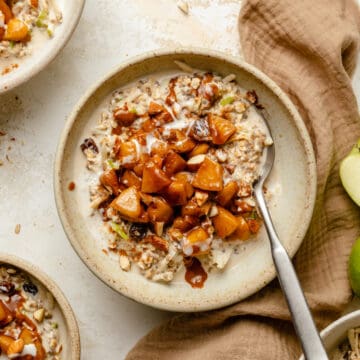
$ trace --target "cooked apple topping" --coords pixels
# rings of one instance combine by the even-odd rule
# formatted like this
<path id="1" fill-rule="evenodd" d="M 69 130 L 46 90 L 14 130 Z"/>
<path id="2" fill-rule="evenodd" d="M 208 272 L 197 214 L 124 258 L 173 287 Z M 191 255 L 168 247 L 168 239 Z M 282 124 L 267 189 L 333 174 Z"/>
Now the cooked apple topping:
<path id="1" fill-rule="evenodd" d="M 212 73 L 181 74 L 175 77 L 143 80 L 113 94 L 108 108 L 103 112 L 96 129 L 80 147 L 88 159 L 87 168 L 99 175 L 99 182 L 90 188 L 91 206 L 99 211 L 108 233 L 110 251 L 119 255 L 122 270 L 128 271 L 135 263 L 143 275 L 155 281 L 171 281 L 186 257 L 188 266 L 191 262 L 187 258 L 197 257 L 206 268 L 224 268 L 234 248 L 258 233 L 261 223 L 252 194 L 252 183 L 258 177 L 264 157 L 264 149 L 272 142 L 260 117 L 255 109 L 254 92 L 245 92 L 235 81 L 235 76 L 220 77 Z"/>

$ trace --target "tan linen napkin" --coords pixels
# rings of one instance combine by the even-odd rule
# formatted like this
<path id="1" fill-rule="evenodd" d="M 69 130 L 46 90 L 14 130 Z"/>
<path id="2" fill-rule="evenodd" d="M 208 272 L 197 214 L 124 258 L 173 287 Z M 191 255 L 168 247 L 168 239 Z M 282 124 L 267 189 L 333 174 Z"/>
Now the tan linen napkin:
<path id="1" fill-rule="evenodd" d="M 240 32 L 242 45 L 246 60 L 261 69 L 284 89 L 300 111 L 311 136 L 316 154 L 318 175 L 318 192 L 315 212 L 309 231 L 294 261 L 298 275 L 319 328 L 323 327 L 337 318 L 351 298 L 347 274 L 347 263 L 350 249 L 360 230 L 359 211 L 342 189 L 338 175 L 339 163 L 360 136 L 360 124 L 356 100 L 352 91 L 350 76 L 354 70 L 360 39 L 360 16 L 358 7 L 350 0 L 249 0 L 244 3 L 240 16 Z M 276 279 L 264 289 L 247 300 L 220 310 L 205 313 L 180 315 L 154 330 L 141 340 L 128 355 L 127 360 L 142 359 L 259 359 L 264 360 L 295 359 L 302 353 L 295 335 L 288 310 Z"/>

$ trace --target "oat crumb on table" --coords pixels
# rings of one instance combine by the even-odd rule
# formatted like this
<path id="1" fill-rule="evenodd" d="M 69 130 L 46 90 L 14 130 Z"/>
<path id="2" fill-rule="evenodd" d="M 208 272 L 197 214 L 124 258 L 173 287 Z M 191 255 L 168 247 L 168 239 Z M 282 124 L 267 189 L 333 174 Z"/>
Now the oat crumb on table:
<path id="1" fill-rule="evenodd" d="M 14 229 L 15 233 L 15 234 L 19 234 L 21 230 L 21 225 L 19 224 L 18 223 L 15 227 L 15 231 Z"/>
<path id="2" fill-rule="evenodd" d="M 177 2 L 177 6 L 183 13 L 187 15 L 189 12 L 189 6 L 187 1 L 185 1 L 181 0 Z"/>

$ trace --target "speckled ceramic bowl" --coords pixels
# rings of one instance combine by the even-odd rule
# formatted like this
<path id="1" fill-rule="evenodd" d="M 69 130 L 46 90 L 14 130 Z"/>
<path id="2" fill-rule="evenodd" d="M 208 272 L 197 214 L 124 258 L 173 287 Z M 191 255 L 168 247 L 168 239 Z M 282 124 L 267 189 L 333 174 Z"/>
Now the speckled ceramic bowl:
<path id="1" fill-rule="evenodd" d="M 61 137 L 56 157 L 54 180 L 57 207 L 65 231 L 76 252 L 90 269 L 107 284 L 120 293 L 142 303 L 159 308 L 175 311 L 200 311 L 223 307 L 252 295 L 271 281 L 276 276 L 267 237 L 263 228 L 256 239 L 244 243 L 239 254 L 233 256 L 223 272 L 211 274 L 202 289 L 193 289 L 184 281 L 184 272 L 180 272 L 170 284 L 157 283 L 147 280 L 135 271 L 125 272 L 121 270 L 117 261 L 111 259 L 101 251 L 100 224 L 89 216 L 89 196 L 87 178 L 86 161 L 79 146 L 95 124 L 106 98 L 111 92 L 137 78 L 161 71 L 179 71 L 173 60 L 180 60 L 195 68 L 216 72 L 223 75 L 234 73 L 240 85 L 247 89 L 255 89 L 261 102 L 266 108 L 270 116 L 270 124 L 276 147 L 276 158 L 273 170 L 267 185 L 273 193 L 270 209 L 279 235 L 291 256 L 295 254 L 301 243 L 308 227 L 312 214 L 314 204 L 316 187 L 316 173 L 313 149 L 306 129 L 295 107 L 277 85 L 261 72 L 252 66 L 228 55 L 202 50 L 187 49 L 179 52 L 154 52 L 133 59 L 121 65 L 88 90 L 69 117 Z M 74 191 L 68 191 L 68 184 L 73 181 L 77 184 Z"/>
<path id="2" fill-rule="evenodd" d="M 57 285 L 45 274 L 37 267 L 15 256 L 3 253 L 0 253 L 0 264 L 8 265 L 19 269 L 27 274 L 52 294 L 55 300 L 55 306 L 53 310 L 54 315 L 59 323 L 59 334 L 62 341 L 63 349 L 61 353 L 64 360 L 80 360 L 80 338 L 78 326 L 73 312 L 67 300 Z"/>
<path id="3" fill-rule="evenodd" d="M 20 61 L 15 62 L 19 64 L 18 68 L 5 75 L 0 75 L 0 94 L 8 91 L 24 83 L 41 71 L 52 61 L 67 43 L 75 29 L 79 21 L 85 2 L 85 0 L 56 0 L 56 2 L 63 15 L 63 19 L 62 24 L 56 27 L 53 38 L 50 39 L 30 55 L 25 57 Z"/>
<path id="4" fill-rule="evenodd" d="M 347 331 L 351 329 L 356 327 L 360 327 L 360 309 L 347 314 L 339 319 L 332 323 L 327 327 L 320 333 L 325 348 L 329 356 L 336 348 L 338 346 L 347 338 Z M 305 360 L 304 356 L 302 355 L 299 360 Z"/>

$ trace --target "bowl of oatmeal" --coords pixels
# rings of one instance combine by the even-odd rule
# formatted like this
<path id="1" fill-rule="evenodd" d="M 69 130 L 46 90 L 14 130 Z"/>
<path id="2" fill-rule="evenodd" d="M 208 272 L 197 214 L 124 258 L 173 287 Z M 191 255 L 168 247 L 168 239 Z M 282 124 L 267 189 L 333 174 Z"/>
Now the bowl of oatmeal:
<path id="1" fill-rule="evenodd" d="M 0 359 L 55 360 L 80 360 L 80 344 L 78 327 L 73 313 L 70 306 L 64 296 L 55 284 L 37 268 L 22 260 L 6 254 L 0 254 Z"/>
<path id="2" fill-rule="evenodd" d="M 343 316 L 326 327 L 320 334 L 329 357 L 329 360 L 356 360 L 360 359 L 360 310 L 356 310 Z M 304 360 L 304 356 L 302 355 L 299 360 Z"/>
<path id="3" fill-rule="evenodd" d="M 90 90 L 70 117 L 60 141 L 55 166 L 55 192 L 58 209 L 65 231 L 76 251 L 95 274 L 119 292 L 135 300 L 160 308 L 178 311 L 197 311 L 221 307 L 242 299 L 257 291 L 275 277 L 268 241 L 253 196 L 253 183 L 261 173 L 268 146 L 275 146 L 277 154 L 274 170 L 266 186 L 267 196 L 275 223 L 289 253 L 293 255 L 301 243 L 311 217 L 315 193 L 315 168 L 311 144 L 303 124 L 292 104 L 272 81 L 251 66 L 221 54 L 189 50 L 181 52 L 165 52 L 142 56 L 121 66 Z M 268 116 L 272 133 L 268 133 L 263 116 Z"/>
<path id="4" fill-rule="evenodd" d="M 26 81 L 40 71 L 49 63 L 52 61 L 69 39 L 79 20 L 84 4 L 84 0 L 67 1 L 63 0 L 0 0 L 0 93 L 5 92 L 17 86 Z"/>

